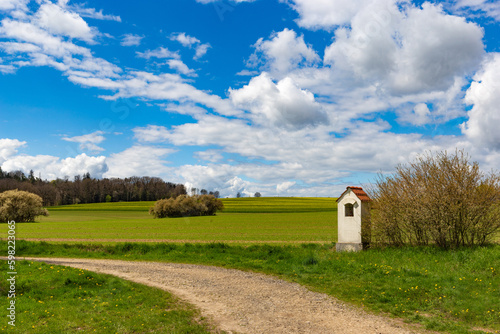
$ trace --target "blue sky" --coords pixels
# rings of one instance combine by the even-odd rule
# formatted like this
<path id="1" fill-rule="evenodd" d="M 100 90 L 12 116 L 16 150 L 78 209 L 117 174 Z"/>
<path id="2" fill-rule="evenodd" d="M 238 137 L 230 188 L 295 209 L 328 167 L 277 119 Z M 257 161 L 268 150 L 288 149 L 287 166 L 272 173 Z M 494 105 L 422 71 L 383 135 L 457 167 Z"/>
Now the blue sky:
<path id="1" fill-rule="evenodd" d="M 238 191 L 249 196 L 258 191 L 265 196 L 338 196 L 347 185 L 364 185 L 374 181 L 377 172 L 391 172 L 397 164 L 407 162 L 428 151 L 465 149 L 485 170 L 498 169 L 500 157 L 500 2 L 483 0 L 419 2 L 391 0 L 270 0 L 98 1 L 0 0 L 0 165 L 3 170 L 33 170 L 45 179 L 65 178 L 89 172 L 95 177 L 157 176 L 189 186 L 220 191 L 223 196 L 235 196 Z"/>

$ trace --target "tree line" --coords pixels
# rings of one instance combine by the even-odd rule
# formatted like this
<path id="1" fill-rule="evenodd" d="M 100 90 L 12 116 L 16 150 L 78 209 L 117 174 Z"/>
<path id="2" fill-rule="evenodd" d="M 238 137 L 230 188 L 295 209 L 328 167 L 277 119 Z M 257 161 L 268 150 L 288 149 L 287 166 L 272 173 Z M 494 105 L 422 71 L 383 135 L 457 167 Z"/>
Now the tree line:
<path id="1" fill-rule="evenodd" d="M 88 173 L 81 176 L 77 175 L 72 181 L 67 178 L 48 181 L 35 176 L 33 170 L 26 176 L 22 171 L 4 172 L 0 169 L 0 192 L 16 189 L 33 193 L 39 195 L 43 200 L 43 205 L 48 206 L 85 203 L 94 203 L 128 201 L 154 201 L 166 198 L 176 197 L 187 193 L 185 187 L 181 184 L 176 184 L 164 181 L 160 178 L 156 177 L 138 177 L 102 179 L 95 179 Z"/>

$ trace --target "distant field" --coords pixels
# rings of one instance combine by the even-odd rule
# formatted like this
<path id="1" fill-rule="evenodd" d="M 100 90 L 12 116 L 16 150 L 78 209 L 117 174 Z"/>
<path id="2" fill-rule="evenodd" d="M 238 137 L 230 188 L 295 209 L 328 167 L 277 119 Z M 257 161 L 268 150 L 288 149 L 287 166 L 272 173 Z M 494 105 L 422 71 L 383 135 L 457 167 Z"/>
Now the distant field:
<path id="1" fill-rule="evenodd" d="M 297 198 L 277 197 L 272 198 L 236 198 L 222 199 L 225 206 L 224 213 L 288 213 L 311 212 L 329 212 L 336 211 L 337 206 L 336 199 L 332 198 L 309 198 L 301 197 Z"/>
<path id="2" fill-rule="evenodd" d="M 336 199 L 332 198 L 319 198 L 293 197 L 249 198 L 233 198 L 221 199 L 225 205 L 224 213 L 287 213 L 310 212 L 317 212 L 332 211 L 336 210 Z M 106 203 L 84 204 L 70 205 L 51 207 L 48 208 L 50 212 L 71 211 L 127 211 L 148 212 L 149 208 L 154 205 L 155 201 L 146 201 L 142 202 L 126 202 Z"/>
<path id="3" fill-rule="evenodd" d="M 223 199 L 225 210 L 215 216 L 165 219 L 155 219 L 147 213 L 154 202 L 127 202 L 71 205 L 48 208 L 51 216 L 40 218 L 38 223 L 17 225 L 17 237 L 27 239 L 44 239 L 54 241 L 73 241 L 94 240 L 100 242 L 131 241 L 136 240 L 142 241 L 214 242 L 276 242 L 280 243 L 311 242 L 335 242 L 337 238 L 336 201 L 331 198 L 241 198 L 239 199 Z"/>
<path id="4" fill-rule="evenodd" d="M 125 211 L 148 212 L 149 208 L 154 205 L 155 201 L 144 201 L 140 202 L 124 202 L 102 203 L 84 204 L 66 205 L 50 207 L 47 208 L 50 213 L 55 212 L 59 212 L 66 211 L 70 212 L 83 211 L 109 211 L 116 212 Z"/>

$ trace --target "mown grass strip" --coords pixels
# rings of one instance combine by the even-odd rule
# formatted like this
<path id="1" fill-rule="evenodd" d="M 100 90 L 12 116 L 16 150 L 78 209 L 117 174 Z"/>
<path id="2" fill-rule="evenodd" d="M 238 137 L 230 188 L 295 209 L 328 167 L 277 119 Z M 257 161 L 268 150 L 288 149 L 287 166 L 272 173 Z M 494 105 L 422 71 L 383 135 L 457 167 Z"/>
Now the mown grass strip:
<path id="1" fill-rule="evenodd" d="M 449 333 L 480 333 L 487 332 L 500 333 L 500 313 L 498 307 L 500 296 L 500 246 L 445 251 L 432 247 L 374 250 L 357 253 L 337 253 L 333 251 L 333 244 L 305 244 L 298 246 L 255 245 L 249 246 L 228 245 L 223 243 L 202 244 L 126 243 L 111 245 L 85 244 L 55 244 L 22 241 L 18 243 L 18 254 L 34 256 L 50 256 L 162 261 L 214 265 L 266 273 L 305 285 L 316 291 L 323 292 L 373 311 L 380 312 L 403 318 L 407 321 L 420 324 L 428 329 Z"/>
<path id="2" fill-rule="evenodd" d="M 130 282 L 113 276 L 60 266 L 28 261 L 21 261 L 16 264 L 17 273 L 16 290 L 16 317 L 15 328 L 7 324 L 6 316 L 0 327 L 3 331 L 14 331 L 20 333 L 170 333 L 210 333 L 212 328 L 201 318 L 199 313 L 165 291 Z M 4 276 L 0 283 L 0 294 L 2 298 L 2 309 L 7 310 L 7 282 Z M 6 264 L 3 260 L 0 269 L 4 273 L 9 272 Z"/>

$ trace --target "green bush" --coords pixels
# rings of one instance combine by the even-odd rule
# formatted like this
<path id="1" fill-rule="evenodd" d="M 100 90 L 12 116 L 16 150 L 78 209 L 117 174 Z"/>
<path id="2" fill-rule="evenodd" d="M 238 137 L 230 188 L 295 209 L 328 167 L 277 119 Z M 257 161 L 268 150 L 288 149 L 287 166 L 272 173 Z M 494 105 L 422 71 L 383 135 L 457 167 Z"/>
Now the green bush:
<path id="1" fill-rule="evenodd" d="M 15 190 L 11 190 L 0 193 L 0 222 L 6 222 L 10 221 L 21 222 L 34 222 L 36 217 L 41 215 L 48 216 L 48 211 L 42 207 L 43 199 L 39 196 L 30 192 Z"/>
<path id="2" fill-rule="evenodd" d="M 196 216 L 202 216 L 215 215 L 217 211 L 223 210 L 224 207 L 222 201 L 210 195 L 193 196 L 181 195 L 175 198 L 163 199 L 156 202 L 154 206 L 150 208 L 149 213 L 153 215 L 156 218 L 166 218 Z"/>

